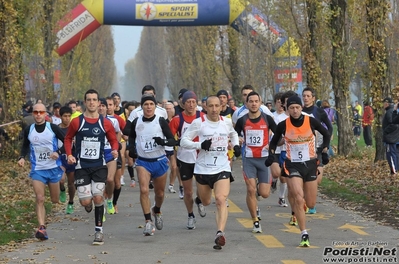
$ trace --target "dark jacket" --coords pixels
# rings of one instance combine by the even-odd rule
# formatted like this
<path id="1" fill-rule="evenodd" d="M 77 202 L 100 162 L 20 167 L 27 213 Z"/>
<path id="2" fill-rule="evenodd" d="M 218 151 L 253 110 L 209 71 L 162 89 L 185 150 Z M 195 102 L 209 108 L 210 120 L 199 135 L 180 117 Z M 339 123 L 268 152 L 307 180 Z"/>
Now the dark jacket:
<path id="1" fill-rule="evenodd" d="M 399 143 L 399 124 L 394 124 L 393 121 L 393 107 L 394 109 L 393 103 L 386 108 L 385 109 L 386 111 L 382 121 L 383 137 L 383 142 L 388 144 L 392 144 Z"/>

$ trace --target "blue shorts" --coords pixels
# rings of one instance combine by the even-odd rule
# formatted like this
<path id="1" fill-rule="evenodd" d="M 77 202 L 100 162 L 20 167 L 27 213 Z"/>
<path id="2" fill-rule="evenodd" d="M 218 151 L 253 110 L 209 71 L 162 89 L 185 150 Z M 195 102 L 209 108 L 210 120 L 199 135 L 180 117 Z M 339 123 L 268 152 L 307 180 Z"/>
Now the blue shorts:
<path id="1" fill-rule="evenodd" d="M 56 168 L 45 170 L 39 170 L 31 171 L 30 176 L 32 180 L 35 180 L 43 182 L 45 184 L 52 183 L 56 183 L 60 181 L 64 172 L 60 167 L 56 167 Z"/>
<path id="2" fill-rule="evenodd" d="M 111 152 L 113 151 L 110 149 L 104 149 L 104 156 L 106 163 L 110 162 L 110 161 L 114 160 L 114 157 L 113 157 Z"/>
<path id="3" fill-rule="evenodd" d="M 158 158 L 150 159 L 139 157 L 136 160 L 136 167 L 139 166 L 143 167 L 151 174 L 151 178 L 157 178 L 164 175 L 168 170 L 169 167 L 168 162 L 169 162 L 166 156 L 162 156 Z"/>
<path id="4" fill-rule="evenodd" d="M 74 172 L 75 170 L 75 166 L 77 165 L 73 164 L 68 164 L 67 159 L 67 155 L 63 154 L 61 157 L 62 166 L 65 168 L 65 173 L 66 173 Z"/>

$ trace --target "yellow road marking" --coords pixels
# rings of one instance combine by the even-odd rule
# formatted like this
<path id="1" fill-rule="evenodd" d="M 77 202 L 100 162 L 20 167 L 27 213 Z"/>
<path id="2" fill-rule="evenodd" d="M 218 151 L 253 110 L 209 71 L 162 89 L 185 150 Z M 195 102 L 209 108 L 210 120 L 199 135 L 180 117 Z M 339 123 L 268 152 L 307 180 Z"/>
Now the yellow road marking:
<path id="1" fill-rule="evenodd" d="M 268 248 L 284 248 L 284 245 L 278 240 L 273 236 L 271 235 L 255 235 L 256 238 L 263 244 Z"/>
<path id="2" fill-rule="evenodd" d="M 319 213 L 318 213 L 311 215 L 307 214 L 306 217 L 312 219 L 328 220 L 329 219 L 335 216 L 333 215 L 335 214 L 324 213 L 326 214 Z M 289 218 L 291 217 L 291 213 L 278 213 L 274 215 L 277 217 L 284 218 Z"/>
<path id="3" fill-rule="evenodd" d="M 283 264 L 306 264 L 306 263 L 300 260 L 281 260 Z"/>
<path id="4" fill-rule="evenodd" d="M 297 226 L 293 226 L 287 223 L 284 223 L 284 226 L 288 229 L 279 229 L 282 231 L 291 233 L 300 234 L 301 234 L 301 232 Z M 309 230 L 311 229 L 306 229 Z"/>
<path id="5" fill-rule="evenodd" d="M 242 213 L 243 211 L 234 203 L 229 199 L 228 200 L 228 205 L 229 203 L 228 212 L 231 213 Z"/>
<path id="6" fill-rule="evenodd" d="M 356 233 L 360 235 L 369 235 L 368 233 L 360 229 L 364 229 L 365 227 L 353 225 L 347 224 L 346 224 L 340 227 L 337 228 L 340 229 L 347 229 L 351 230 Z"/>
<path id="7" fill-rule="evenodd" d="M 253 226 L 253 221 L 251 219 L 247 218 L 236 218 L 236 219 L 240 224 L 246 228 L 252 228 Z"/>

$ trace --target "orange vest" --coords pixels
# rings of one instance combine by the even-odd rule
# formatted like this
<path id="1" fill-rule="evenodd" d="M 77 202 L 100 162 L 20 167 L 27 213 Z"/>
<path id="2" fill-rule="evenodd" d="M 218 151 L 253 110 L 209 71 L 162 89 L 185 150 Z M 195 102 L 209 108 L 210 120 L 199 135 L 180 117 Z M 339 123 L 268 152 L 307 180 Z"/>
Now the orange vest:
<path id="1" fill-rule="evenodd" d="M 286 157 L 292 162 L 304 162 L 317 157 L 316 152 L 315 135 L 314 135 L 310 125 L 310 116 L 304 116 L 304 121 L 303 125 L 299 127 L 295 127 L 291 122 L 290 118 L 285 119 L 286 125 L 286 131 L 284 137 L 286 145 Z"/>

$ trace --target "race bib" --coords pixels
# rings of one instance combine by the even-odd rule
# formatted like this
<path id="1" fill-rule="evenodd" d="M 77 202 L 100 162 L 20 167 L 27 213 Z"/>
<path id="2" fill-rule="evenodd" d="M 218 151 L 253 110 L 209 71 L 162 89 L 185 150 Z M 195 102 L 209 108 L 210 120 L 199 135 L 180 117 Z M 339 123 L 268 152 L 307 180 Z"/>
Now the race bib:
<path id="1" fill-rule="evenodd" d="M 100 150 L 101 142 L 83 141 L 81 141 L 81 150 L 80 157 L 86 159 L 99 159 L 100 155 Z"/>
<path id="2" fill-rule="evenodd" d="M 246 133 L 246 138 L 245 143 L 249 146 L 261 147 L 263 145 L 264 135 L 263 130 L 247 130 Z"/>
<path id="3" fill-rule="evenodd" d="M 213 151 L 209 151 L 205 153 L 205 165 L 208 167 L 215 167 L 222 166 L 225 161 L 226 160 L 222 158 L 224 154 L 225 155 L 227 155 L 223 152 Z"/>
<path id="4" fill-rule="evenodd" d="M 36 155 L 37 162 L 42 162 L 46 161 L 50 159 L 50 156 L 53 151 L 48 148 L 37 146 L 33 148 L 35 149 L 34 150 Z"/>
<path id="5" fill-rule="evenodd" d="M 309 151 L 309 145 L 307 144 L 296 144 L 290 146 L 291 160 L 293 162 L 302 162 L 310 160 Z"/>
<path id="6" fill-rule="evenodd" d="M 153 138 L 154 137 L 157 135 L 151 135 L 149 136 L 141 136 L 140 141 L 141 147 L 144 151 L 145 152 L 151 152 L 155 150 L 158 146 L 158 145 Z"/>

